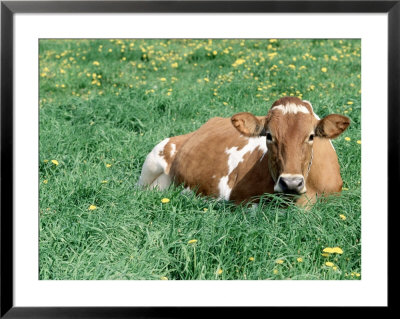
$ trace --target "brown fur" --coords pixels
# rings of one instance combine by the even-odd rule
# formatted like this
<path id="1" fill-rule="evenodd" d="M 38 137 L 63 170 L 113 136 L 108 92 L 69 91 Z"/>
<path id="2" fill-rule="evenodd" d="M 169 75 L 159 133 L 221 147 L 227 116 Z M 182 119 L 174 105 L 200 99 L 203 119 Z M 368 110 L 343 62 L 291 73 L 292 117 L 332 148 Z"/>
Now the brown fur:
<path id="1" fill-rule="evenodd" d="M 274 185 L 279 175 L 283 173 L 294 174 L 303 174 L 307 190 L 298 200 L 298 204 L 305 205 L 310 199 L 312 203 L 318 195 L 340 192 L 342 187 L 342 182 L 337 155 L 328 138 L 334 138 L 344 131 L 349 124 L 349 119 L 341 115 L 330 115 L 321 120 L 315 118 L 310 104 L 294 97 L 286 97 L 276 101 L 266 116 L 255 116 L 250 113 L 239 113 L 230 118 L 212 118 L 197 130 L 191 133 L 171 138 L 160 154 L 168 162 L 166 173 L 170 175 L 176 184 L 181 184 L 192 189 L 196 189 L 199 194 L 215 196 L 219 195 L 218 185 L 222 177 L 226 176 L 229 170 L 227 149 L 235 147 L 240 150 L 248 144 L 248 136 L 259 136 L 267 133 L 271 134 L 273 140 L 267 144 L 268 152 L 264 155 L 261 149 L 257 148 L 243 155 L 243 160 L 232 171 L 228 179 L 228 185 L 231 189 L 230 199 L 238 203 L 249 200 L 253 197 L 274 192 Z M 295 104 L 304 106 L 309 110 L 310 114 L 298 112 L 294 114 L 288 113 L 284 114 L 279 110 L 271 110 L 275 105 Z M 176 150 L 175 154 L 171 156 L 172 144 L 175 144 Z M 312 143 L 309 139 L 311 133 L 316 134 Z"/>

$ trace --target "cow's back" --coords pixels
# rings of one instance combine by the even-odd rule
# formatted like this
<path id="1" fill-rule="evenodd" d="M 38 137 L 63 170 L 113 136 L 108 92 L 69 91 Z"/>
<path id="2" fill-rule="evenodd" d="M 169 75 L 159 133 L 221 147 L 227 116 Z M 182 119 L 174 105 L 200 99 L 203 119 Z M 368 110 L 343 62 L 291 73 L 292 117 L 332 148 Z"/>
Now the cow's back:
<path id="1" fill-rule="evenodd" d="M 268 172 L 265 155 L 266 151 L 266 144 L 265 137 L 248 138 L 240 134 L 233 126 L 229 118 L 221 118 L 217 117 L 210 120 L 193 133 L 178 151 L 171 166 L 170 174 L 176 184 L 182 184 L 204 195 L 211 195 L 239 202 L 253 196 L 260 195 L 270 189 Z"/>

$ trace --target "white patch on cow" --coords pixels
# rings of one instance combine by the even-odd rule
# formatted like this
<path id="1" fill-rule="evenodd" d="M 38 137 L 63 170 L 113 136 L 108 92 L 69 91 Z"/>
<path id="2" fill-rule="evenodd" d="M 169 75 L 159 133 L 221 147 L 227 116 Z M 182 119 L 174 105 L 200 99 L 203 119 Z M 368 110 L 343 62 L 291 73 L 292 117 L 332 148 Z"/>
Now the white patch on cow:
<path id="1" fill-rule="evenodd" d="M 171 184 L 171 178 L 169 175 L 162 173 L 164 174 L 159 175 L 152 183 L 150 186 L 151 189 L 156 188 L 163 190 L 167 189 Z"/>
<path id="2" fill-rule="evenodd" d="M 176 152 L 176 145 L 172 143 L 171 144 L 171 149 L 170 153 L 171 159 L 173 157 Z"/>
<path id="3" fill-rule="evenodd" d="M 223 176 L 220 180 L 218 184 L 219 194 L 220 197 L 226 200 L 229 200 L 231 191 L 231 189 L 228 184 L 229 176 L 238 165 L 243 161 L 245 154 L 252 152 L 258 148 L 262 151 L 264 156 L 267 151 L 266 140 L 265 135 L 260 137 L 256 137 L 246 138 L 248 142 L 244 147 L 239 150 L 237 146 L 224 150 L 228 155 L 228 171 L 227 175 Z"/>
<path id="4" fill-rule="evenodd" d="M 152 151 L 148 154 L 144 163 L 142 169 L 141 175 L 137 184 L 140 186 L 148 186 L 153 187 L 157 186 L 161 189 L 164 189 L 168 187 L 171 182 L 170 177 L 166 173 L 167 163 L 164 158 L 165 157 L 160 156 L 160 153 L 163 153 L 165 146 L 169 141 L 169 137 L 155 146 Z M 167 178 L 161 175 L 167 175 L 169 179 L 169 184 Z"/>
<path id="5" fill-rule="evenodd" d="M 187 187 L 181 191 L 181 194 L 188 194 L 192 193 L 192 189 L 191 191 L 190 187 Z"/>
<path id="6" fill-rule="evenodd" d="M 284 105 L 278 105 L 273 107 L 272 110 L 276 110 L 275 109 L 282 111 L 283 114 L 288 114 L 286 113 L 292 114 L 296 114 L 299 112 L 303 113 L 308 114 L 310 113 L 308 109 L 304 106 L 303 105 L 299 105 L 292 103 Z"/>

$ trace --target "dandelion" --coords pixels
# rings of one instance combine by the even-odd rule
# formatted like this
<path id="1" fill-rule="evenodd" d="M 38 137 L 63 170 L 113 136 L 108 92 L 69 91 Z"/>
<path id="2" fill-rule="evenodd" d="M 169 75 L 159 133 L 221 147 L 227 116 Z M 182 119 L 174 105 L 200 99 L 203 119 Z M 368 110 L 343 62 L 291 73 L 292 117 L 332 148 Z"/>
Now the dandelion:
<path id="1" fill-rule="evenodd" d="M 193 240 L 189 240 L 188 243 L 189 244 L 193 244 L 197 242 L 197 240 L 195 239 L 191 239 Z"/>
<path id="2" fill-rule="evenodd" d="M 295 65 L 291 64 L 289 64 L 288 67 L 292 69 L 295 69 L 297 67 Z"/>
<path id="3" fill-rule="evenodd" d="M 343 252 L 343 251 L 340 247 L 336 247 L 330 248 L 332 247 L 327 247 L 322 250 L 324 251 L 322 252 L 331 254 L 335 253 L 342 254 Z"/>
<path id="4" fill-rule="evenodd" d="M 326 67 L 322 67 L 321 70 L 322 72 L 326 73 L 327 72 L 327 68 Z"/>
<path id="5" fill-rule="evenodd" d="M 298 259 L 297 257 L 297 262 L 301 263 L 302 261 L 303 263 L 303 260 L 300 256 Z"/>
<path id="6" fill-rule="evenodd" d="M 249 261 L 254 261 L 254 257 L 249 257 Z"/>
<path id="7" fill-rule="evenodd" d="M 347 141 L 350 141 L 352 139 L 349 137 L 345 137 L 346 142 Z"/>
<path id="8" fill-rule="evenodd" d="M 333 253 L 343 254 L 343 250 L 339 247 L 333 247 L 332 249 Z"/>
<path id="9" fill-rule="evenodd" d="M 232 65 L 234 67 L 236 67 L 246 62 L 246 60 L 241 58 L 237 59 Z"/>
<path id="10" fill-rule="evenodd" d="M 206 212 L 208 211 L 208 208 L 203 208 L 203 211 Z"/>
<path id="11" fill-rule="evenodd" d="M 277 262 L 275 263 L 279 264 L 283 264 L 284 260 L 280 259 L 279 259 L 275 261 Z"/>
<path id="12" fill-rule="evenodd" d="M 204 78 L 205 83 L 206 82 L 209 82 L 209 79 L 208 78 Z"/>
<path id="13" fill-rule="evenodd" d="M 276 276 L 279 272 L 277 269 L 274 269 L 273 272 Z"/>
<path id="14" fill-rule="evenodd" d="M 101 180 L 101 184 L 105 184 L 109 182 L 107 180 L 103 180 L 102 182 Z"/>
<path id="15" fill-rule="evenodd" d="M 168 198 L 162 198 L 161 201 L 162 203 L 166 203 L 170 202 L 170 199 Z"/>
<path id="16" fill-rule="evenodd" d="M 163 280 L 168 280 L 168 278 L 164 276 L 159 279 Z"/>
<path id="17" fill-rule="evenodd" d="M 343 192 L 344 191 L 348 191 L 349 189 L 350 188 L 342 187 Z"/>
<path id="18" fill-rule="evenodd" d="M 326 262 L 325 265 L 329 267 L 333 267 L 335 265 L 331 262 Z"/>
<path id="19" fill-rule="evenodd" d="M 166 78 L 162 77 L 164 78 L 160 78 L 160 81 L 165 82 L 166 80 Z"/>
<path id="20" fill-rule="evenodd" d="M 106 164 L 107 169 L 108 168 L 112 166 L 112 164 Z"/>
<path id="21" fill-rule="evenodd" d="M 339 215 L 339 216 L 342 220 L 346 220 L 346 216 L 342 214 Z"/>
<path id="22" fill-rule="evenodd" d="M 178 63 L 176 62 L 174 63 L 172 63 L 171 66 L 173 68 L 177 68 L 178 67 Z"/>
<path id="23" fill-rule="evenodd" d="M 361 146 L 361 140 L 357 140 L 357 144 L 360 144 Z"/>
<path id="24" fill-rule="evenodd" d="M 220 275 L 224 272 L 223 271 L 222 269 L 218 269 L 217 274 Z"/>
<path id="25" fill-rule="evenodd" d="M 90 205 L 89 208 L 89 210 L 94 210 L 98 208 L 94 205 Z"/>
<path id="26" fill-rule="evenodd" d="M 44 185 L 45 184 L 49 183 L 48 182 L 47 178 L 46 180 L 43 180 Z"/>
<path id="27" fill-rule="evenodd" d="M 93 65 L 98 66 L 101 64 L 97 61 L 95 61 L 94 60 Z"/>
<path id="28" fill-rule="evenodd" d="M 352 101 L 348 101 L 347 103 L 348 105 L 352 105 L 354 103 Z"/>
<path id="29" fill-rule="evenodd" d="M 59 166 L 59 162 L 56 160 L 51 160 L 52 163 L 57 166 L 58 164 Z"/>

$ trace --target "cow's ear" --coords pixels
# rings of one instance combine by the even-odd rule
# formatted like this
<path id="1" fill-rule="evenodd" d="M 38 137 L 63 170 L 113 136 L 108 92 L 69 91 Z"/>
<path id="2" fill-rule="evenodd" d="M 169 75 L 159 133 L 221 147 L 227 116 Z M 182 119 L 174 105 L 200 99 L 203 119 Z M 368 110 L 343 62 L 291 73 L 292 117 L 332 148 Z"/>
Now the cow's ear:
<path id="1" fill-rule="evenodd" d="M 264 126 L 265 122 L 265 118 L 258 118 L 252 114 L 247 112 L 243 112 L 234 115 L 231 117 L 231 121 L 234 127 L 242 134 L 249 137 L 260 136 L 265 136 L 265 130 Z"/>
<path id="2" fill-rule="evenodd" d="M 315 130 L 315 134 L 319 137 L 332 139 L 337 137 L 346 130 L 350 123 L 350 119 L 345 116 L 337 114 L 331 114 L 319 121 Z"/>

